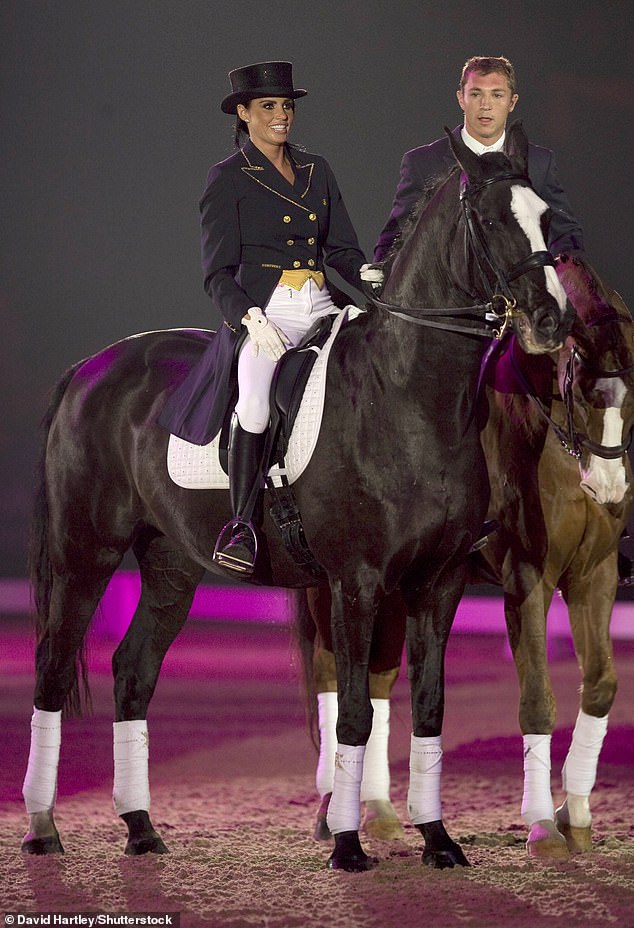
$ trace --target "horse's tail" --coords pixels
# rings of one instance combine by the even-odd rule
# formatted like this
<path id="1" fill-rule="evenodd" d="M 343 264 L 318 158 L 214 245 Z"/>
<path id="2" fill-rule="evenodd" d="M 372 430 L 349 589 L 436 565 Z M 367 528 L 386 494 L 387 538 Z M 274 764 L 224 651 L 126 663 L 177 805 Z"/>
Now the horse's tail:
<path id="1" fill-rule="evenodd" d="M 35 613 L 35 626 L 37 647 L 41 644 L 48 630 L 53 577 L 49 547 L 49 511 L 46 487 L 46 466 L 48 437 L 53 420 L 71 380 L 81 362 L 65 372 L 52 391 L 48 407 L 41 421 L 40 430 L 40 447 L 34 473 L 35 489 L 28 555 L 28 569 L 32 603 Z M 90 709 L 91 701 L 87 678 L 86 653 L 82 643 L 77 654 L 75 679 L 64 706 L 65 715 L 80 714 L 82 702 Z"/>
<path id="2" fill-rule="evenodd" d="M 294 615 L 291 628 L 301 663 L 301 682 L 305 703 L 307 723 L 311 739 L 316 749 L 319 751 L 318 708 L 313 666 L 314 649 L 317 630 L 315 622 L 309 606 L 307 593 L 305 589 L 296 590 Z"/>

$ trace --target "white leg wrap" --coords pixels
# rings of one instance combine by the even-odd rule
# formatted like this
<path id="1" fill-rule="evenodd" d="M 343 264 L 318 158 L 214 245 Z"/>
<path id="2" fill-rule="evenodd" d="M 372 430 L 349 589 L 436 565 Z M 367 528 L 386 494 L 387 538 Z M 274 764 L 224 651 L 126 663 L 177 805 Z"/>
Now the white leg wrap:
<path id="1" fill-rule="evenodd" d="M 54 807 L 57 789 L 57 774 L 61 741 L 61 711 L 50 712 L 34 708 L 31 723 L 31 743 L 27 769 L 22 790 L 27 812 L 32 813 L 48 811 Z"/>
<path id="2" fill-rule="evenodd" d="M 412 734 L 410 756 L 410 778 L 407 803 L 410 820 L 414 825 L 441 820 L 441 786 L 442 756 L 441 737 L 417 737 Z"/>
<path id="3" fill-rule="evenodd" d="M 149 739 L 146 719 L 113 723 L 114 755 L 114 775 L 113 802 L 118 815 L 133 811 L 150 809 L 150 799 L 148 765 L 149 751 Z"/>
<path id="4" fill-rule="evenodd" d="M 335 768 L 332 798 L 329 805 L 327 816 L 327 825 L 332 834 L 336 834 L 347 831 L 358 831 L 360 823 L 360 790 L 363 771 L 363 762 L 365 750 L 365 745 L 355 746 L 345 745 L 338 743 L 335 759 Z"/>
<path id="5" fill-rule="evenodd" d="M 373 715 L 372 730 L 365 750 L 361 791 L 361 801 L 382 800 L 390 800 L 390 780 L 388 751 L 390 704 L 389 699 L 382 699 L 372 698 Z"/>
<path id="6" fill-rule="evenodd" d="M 564 791 L 579 796 L 589 796 L 595 784 L 598 760 L 608 726 L 608 716 L 597 718 L 586 714 L 580 709 L 576 722 L 570 747 L 562 771 L 562 783 Z"/>
<path id="7" fill-rule="evenodd" d="M 320 797 L 332 792 L 333 788 L 335 765 L 335 755 L 337 747 L 336 729 L 338 710 L 337 692 L 324 692 L 317 695 L 320 742 L 320 750 L 316 776 L 316 786 Z"/>
<path id="8" fill-rule="evenodd" d="M 528 828 L 539 820 L 554 820 L 554 809 L 551 792 L 550 775 L 551 766 L 550 755 L 551 735 L 529 734 L 523 736 L 524 758 L 524 790 L 521 808 L 521 814 Z"/>

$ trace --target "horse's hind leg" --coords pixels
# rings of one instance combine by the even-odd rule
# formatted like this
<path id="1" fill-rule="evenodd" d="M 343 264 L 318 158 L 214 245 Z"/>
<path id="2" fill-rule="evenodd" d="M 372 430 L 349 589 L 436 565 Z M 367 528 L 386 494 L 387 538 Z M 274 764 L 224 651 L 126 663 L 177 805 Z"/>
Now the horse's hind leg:
<path id="1" fill-rule="evenodd" d="M 594 570 L 591 588 L 578 589 L 574 583 L 562 584 L 562 593 L 567 603 L 576 652 L 583 674 L 581 703 L 568 753 L 562 771 L 562 783 L 566 798 L 555 814 L 557 826 L 564 837 L 571 853 L 587 852 L 592 849 L 591 828 L 590 796 L 595 783 L 599 756 L 607 729 L 608 715 L 616 694 L 617 682 L 613 665 L 609 623 L 616 590 L 616 572 L 614 557 L 610 556 Z"/>
<path id="2" fill-rule="evenodd" d="M 395 840 L 403 837 L 403 828 L 390 799 L 390 777 L 388 747 L 390 726 L 390 697 L 399 674 L 405 636 L 406 608 L 399 590 L 384 598 L 378 608 L 373 632 L 370 656 L 369 691 L 373 710 L 372 732 L 366 748 L 364 759 L 364 771 L 361 789 L 361 799 L 364 806 L 363 830 L 368 836 L 385 840 Z"/>
<path id="3" fill-rule="evenodd" d="M 133 547 L 139 563 L 142 583 L 140 600 L 128 630 L 112 658 L 115 687 L 114 759 L 115 765 L 113 797 L 116 811 L 128 826 L 128 839 L 124 853 L 135 856 L 147 853 L 167 853 L 167 848 L 153 827 L 149 817 L 150 801 L 148 766 L 148 745 L 147 710 L 154 691 L 164 656 L 186 621 L 196 588 L 205 571 L 165 537 L 148 531 Z"/>
<path id="4" fill-rule="evenodd" d="M 68 569 L 64 576 L 53 574 L 50 599 L 41 618 L 44 628 L 36 652 L 36 679 L 29 759 L 22 792 L 29 817 L 29 830 L 23 840 L 22 852 L 39 856 L 64 852 L 54 820 L 54 808 L 57 789 L 57 772 L 61 739 L 62 708 L 66 705 L 72 711 L 79 712 L 81 705 L 79 676 L 84 676 L 84 696 L 89 699 L 82 648 L 87 627 L 110 578 L 121 558 L 111 553 L 111 560 L 106 568 L 102 562 L 100 569 L 86 563 L 76 570 Z"/>

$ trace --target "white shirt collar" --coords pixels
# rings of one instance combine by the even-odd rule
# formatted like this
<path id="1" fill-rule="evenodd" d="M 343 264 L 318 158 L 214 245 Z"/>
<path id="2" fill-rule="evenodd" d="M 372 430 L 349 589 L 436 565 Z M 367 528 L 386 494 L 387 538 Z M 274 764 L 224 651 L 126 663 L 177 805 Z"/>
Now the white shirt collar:
<path id="1" fill-rule="evenodd" d="M 488 146 L 484 145 L 472 137 L 468 132 L 464 126 L 461 129 L 461 134 L 463 142 L 473 151 L 479 156 L 487 152 L 495 152 L 503 149 L 505 137 L 505 131 L 502 135 L 496 142 Z"/>

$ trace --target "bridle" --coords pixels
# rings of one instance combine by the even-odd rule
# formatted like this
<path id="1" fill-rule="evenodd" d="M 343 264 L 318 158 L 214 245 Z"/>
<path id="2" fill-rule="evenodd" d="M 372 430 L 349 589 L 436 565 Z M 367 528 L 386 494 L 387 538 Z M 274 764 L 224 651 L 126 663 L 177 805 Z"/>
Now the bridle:
<path id="1" fill-rule="evenodd" d="M 468 268 L 470 256 L 477 267 L 487 302 L 464 307 L 429 308 L 425 307 L 405 307 L 385 302 L 371 292 L 369 287 L 364 290 L 371 302 L 395 316 L 420 325 L 497 339 L 501 339 L 506 332 L 513 318 L 521 314 L 517 309 L 517 304 L 508 284 L 536 267 L 554 266 L 554 260 L 549 251 L 533 252 L 515 264 L 507 272 L 502 271 L 492 255 L 481 226 L 473 210 L 471 198 L 495 183 L 516 180 L 528 187 L 526 175 L 513 172 L 505 172 L 471 186 L 463 172 L 460 179 L 460 201 L 465 222 L 465 252 Z M 451 323 L 442 317 L 455 318 Z M 478 320 L 472 317 L 482 317 L 483 325 Z M 455 316 L 463 316 L 462 320 L 456 321 Z"/>
<path id="2" fill-rule="evenodd" d="M 514 372 L 527 395 L 541 415 L 553 430 L 565 451 L 579 461 L 583 450 L 607 460 L 616 460 L 629 450 L 632 440 L 632 431 L 619 446 L 607 446 L 596 442 L 574 428 L 574 366 L 576 361 L 598 379 L 622 378 L 634 373 L 634 365 L 610 371 L 597 367 L 581 353 L 577 345 L 573 344 L 566 366 L 563 384 L 562 397 L 566 414 L 566 428 L 562 427 L 553 420 L 543 403 L 535 394 L 519 366 L 511 348 L 511 362 Z M 613 321 L 620 321 L 619 317 L 615 315 L 589 324 L 589 327 Z"/>
<path id="3" fill-rule="evenodd" d="M 491 253 L 482 230 L 482 226 L 477 220 L 472 207 L 471 198 L 493 184 L 502 181 L 521 181 L 524 186 L 528 186 L 525 175 L 513 172 L 506 172 L 495 177 L 489 178 L 476 185 L 469 186 L 465 174 L 461 174 L 460 187 L 460 200 L 465 221 L 465 254 L 467 263 L 471 254 L 479 273 L 482 286 L 490 301 L 500 294 L 514 310 L 517 305 L 508 285 L 512 281 L 533 269 L 546 266 L 555 266 L 554 258 L 547 249 L 533 252 L 515 264 L 504 274 Z M 492 287 L 491 278 L 496 283 Z"/>

